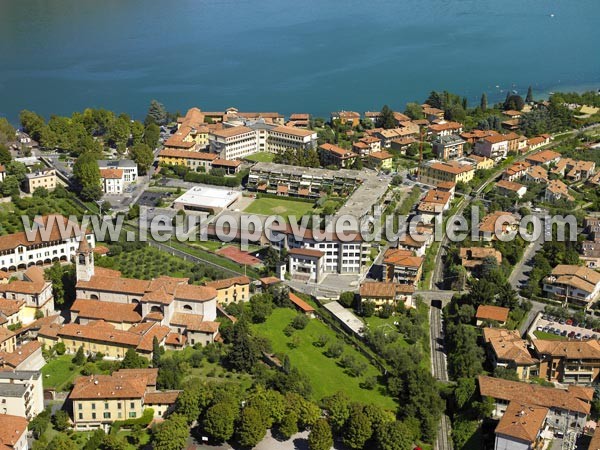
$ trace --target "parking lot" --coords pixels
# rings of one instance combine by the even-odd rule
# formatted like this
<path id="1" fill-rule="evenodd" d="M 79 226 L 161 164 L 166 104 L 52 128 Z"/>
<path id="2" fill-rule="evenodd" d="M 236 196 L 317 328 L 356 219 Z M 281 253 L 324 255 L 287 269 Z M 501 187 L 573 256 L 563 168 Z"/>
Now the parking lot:
<path id="1" fill-rule="evenodd" d="M 577 322 L 573 322 L 572 319 L 558 319 L 547 315 L 543 315 L 534 325 L 533 331 L 543 332 L 563 337 L 566 339 L 576 340 L 599 339 L 600 337 L 600 330 L 588 328 L 584 326 L 580 326 Z"/>

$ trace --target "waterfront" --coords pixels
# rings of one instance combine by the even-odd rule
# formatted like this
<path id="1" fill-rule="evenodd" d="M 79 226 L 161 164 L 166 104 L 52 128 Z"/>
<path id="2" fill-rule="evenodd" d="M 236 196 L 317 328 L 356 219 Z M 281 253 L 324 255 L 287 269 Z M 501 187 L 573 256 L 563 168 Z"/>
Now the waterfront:
<path id="1" fill-rule="evenodd" d="M 532 83 L 537 95 L 551 90 L 600 88 L 600 59 L 593 57 L 600 35 L 595 19 L 600 15 L 600 4 L 595 0 L 581 0 L 577 2 L 547 1 L 404 0 L 283 2 L 238 0 L 182 0 L 173 4 L 152 0 L 110 0 L 102 2 L 26 0 L 0 3 L 0 115 L 16 121 L 19 109 L 28 108 L 43 114 L 67 114 L 89 106 L 104 107 L 142 117 L 151 98 L 158 98 L 173 112 L 196 104 L 207 111 L 233 106 L 248 110 L 275 110 L 285 114 L 300 110 L 323 116 L 333 109 L 378 110 L 384 102 L 401 109 L 407 100 L 423 100 L 432 89 L 453 91 L 467 96 L 472 103 L 486 90 L 491 101 L 503 98 L 508 90 L 523 92 Z"/>

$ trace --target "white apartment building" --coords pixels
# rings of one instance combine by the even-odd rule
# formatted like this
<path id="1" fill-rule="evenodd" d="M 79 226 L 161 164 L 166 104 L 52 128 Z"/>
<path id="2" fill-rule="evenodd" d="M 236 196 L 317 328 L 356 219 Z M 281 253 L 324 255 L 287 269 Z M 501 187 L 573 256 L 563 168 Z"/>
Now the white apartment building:
<path id="1" fill-rule="evenodd" d="M 105 194 L 122 194 L 124 186 L 124 171 L 121 169 L 100 169 L 100 173 L 102 186 L 102 189 Z"/>
<path id="2" fill-rule="evenodd" d="M 474 153 L 498 161 L 506 158 L 509 150 L 509 142 L 505 135 L 491 135 L 493 136 L 488 136 L 476 142 L 474 148 Z"/>
<path id="3" fill-rule="evenodd" d="M 137 164 L 131 160 L 99 160 L 98 163 L 100 170 L 105 169 L 119 169 L 123 171 L 123 183 L 132 183 L 136 182 L 138 177 L 138 173 Z"/>
<path id="4" fill-rule="evenodd" d="M 6 414 L 23 417 L 29 420 L 36 416 L 44 410 L 44 404 L 42 378 L 40 371 L 5 371 L 0 373 L 0 414 Z"/>
<path id="5" fill-rule="evenodd" d="M 240 159 L 257 152 L 267 152 L 276 153 L 288 149 L 315 149 L 317 144 L 317 133 L 309 130 L 270 124 L 261 119 L 257 121 L 238 121 L 224 123 L 224 129 L 212 131 L 209 135 L 209 145 L 211 153 L 217 153 L 221 159 L 230 160 Z"/>

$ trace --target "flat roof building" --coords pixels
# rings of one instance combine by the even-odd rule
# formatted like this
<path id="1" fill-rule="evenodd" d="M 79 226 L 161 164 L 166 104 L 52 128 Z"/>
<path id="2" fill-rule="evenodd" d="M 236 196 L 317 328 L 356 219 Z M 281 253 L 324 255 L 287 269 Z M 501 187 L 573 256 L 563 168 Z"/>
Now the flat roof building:
<path id="1" fill-rule="evenodd" d="M 178 210 L 195 211 L 208 212 L 214 214 L 228 208 L 242 196 L 242 192 L 229 189 L 222 189 L 204 186 L 196 186 L 186 192 L 174 201 L 173 207 Z"/>

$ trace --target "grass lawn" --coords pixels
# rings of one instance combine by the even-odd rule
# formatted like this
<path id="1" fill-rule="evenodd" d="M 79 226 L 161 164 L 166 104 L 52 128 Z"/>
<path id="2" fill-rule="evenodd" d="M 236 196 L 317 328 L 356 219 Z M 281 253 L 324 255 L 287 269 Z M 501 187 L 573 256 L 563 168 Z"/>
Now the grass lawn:
<path id="1" fill-rule="evenodd" d="M 266 152 L 259 152 L 252 154 L 243 158 L 245 159 L 252 162 L 272 162 L 274 159 L 276 155 L 274 153 Z"/>
<path id="2" fill-rule="evenodd" d="M 294 215 L 298 218 L 309 213 L 313 210 L 313 204 L 308 202 L 292 200 L 285 198 L 258 198 L 251 203 L 245 210 L 244 212 L 253 214 L 266 215 L 280 215 L 286 217 Z"/>
<path id="3" fill-rule="evenodd" d="M 313 345 L 323 335 L 329 336 L 330 342 L 339 339 L 334 331 L 317 319 L 312 319 L 305 329 L 295 331 L 291 337 L 286 336 L 283 330 L 296 315 L 296 311 L 286 308 L 276 308 L 264 324 L 253 325 L 255 331 L 270 340 L 274 351 L 277 355 L 287 354 L 293 366 L 310 379 L 312 386 L 314 399 L 319 400 L 338 391 L 345 391 L 353 401 L 376 404 L 391 410 L 395 410 L 397 406 L 393 398 L 385 395 L 384 388 L 379 384 L 372 390 L 367 390 L 360 387 L 360 383 L 367 377 L 380 376 L 379 371 L 369 363 L 365 357 L 349 345 L 344 345 L 344 354 L 353 356 L 359 361 L 367 364 L 367 368 L 362 376 L 352 378 L 338 363 L 339 359 L 329 358 L 323 354 L 325 349 Z M 295 339 L 298 347 L 293 348 L 289 345 Z"/>
<path id="4" fill-rule="evenodd" d="M 65 354 L 51 360 L 42 368 L 43 384 L 44 388 L 52 388 L 59 391 L 65 389 L 75 377 L 80 375 L 79 368 L 75 366 L 72 362 L 73 355 L 69 355 Z"/>
<path id="5" fill-rule="evenodd" d="M 567 337 L 562 336 L 549 333 L 541 331 L 534 331 L 534 335 L 539 339 L 550 340 L 567 340 Z"/>

